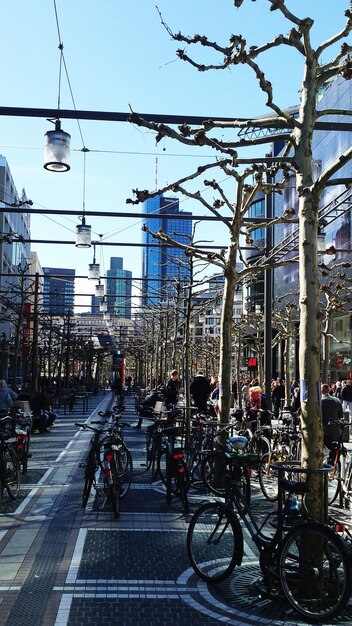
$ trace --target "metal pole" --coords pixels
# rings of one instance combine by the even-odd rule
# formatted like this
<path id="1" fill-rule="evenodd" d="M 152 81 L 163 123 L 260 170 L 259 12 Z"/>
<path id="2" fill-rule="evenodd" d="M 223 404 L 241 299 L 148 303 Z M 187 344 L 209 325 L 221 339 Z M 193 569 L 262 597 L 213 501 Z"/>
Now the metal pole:
<path id="1" fill-rule="evenodd" d="M 272 290 L 272 268 L 267 268 L 264 273 L 264 365 L 265 387 L 265 394 L 269 411 L 271 408 L 271 391 L 272 369 L 272 299 L 273 295 Z M 271 219 L 273 215 L 273 197 L 271 192 L 266 196 L 265 209 L 265 217 Z M 266 254 L 270 253 L 273 245 L 273 237 L 272 228 L 268 228 L 266 231 Z M 267 181 L 271 183 L 271 178 Z"/>
<path id="2" fill-rule="evenodd" d="M 39 294 L 39 273 L 36 271 L 35 278 L 34 300 L 33 321 L 33 339 L 32 370 L 32 385 L 34 391 L 38 391 L 39 386 L 38 381 L 39 376 L 38 367 L 39 341 L 38 342 L 39 326 L 38 304 Z"/>

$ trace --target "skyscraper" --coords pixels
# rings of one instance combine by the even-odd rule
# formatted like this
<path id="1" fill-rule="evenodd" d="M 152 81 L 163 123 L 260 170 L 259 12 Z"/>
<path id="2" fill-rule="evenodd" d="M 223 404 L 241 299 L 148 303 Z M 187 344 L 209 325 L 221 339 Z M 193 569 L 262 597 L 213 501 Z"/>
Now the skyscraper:
<path id="1" fill-rule="evenodd" d="M 123 258 L 119 257 L 112 257 L 110 260 L 110 268 L 106 273 L 107 278 L 106 283 L 107 305 L 107 311 L 113 315 L 126 318 L 131 318 L 131 284 L 132 272 L 128 270 L 123 269 Z"/>
<path id="2" fill-rule="evenodd" d="M 73 312 L 74 304 L 75 273 L 75 269 L 70 269 L 43 267 L 44 280 L 43 297 L 43 312 L 49 314 L 62 316 Z"/>
<path id="3" fill-rule="evenodd" d="M 148 245 L 143 250 L 143 264 L 142 268 L 143 288 L 143 303 L 147 304 L 159 302 L 165 298 L 172 288 L 173 279 L 189 281 L 189 266 L 183 250 L 177 248 L 167 247 L 158 242 L 148 233 L 144 231 L 143 243 Z M 191 216 L 192 212 L 184 212 L 179 210 L 179 202 L 177 198 L 166 198 L 161 195 L 147 200 L 143 206 L 145 215 L 156 214 L 160 216 L 158 219 L 146 220 L 148 227 L 154 232 L 161 229 L 177 242 L 188 245 L 192 234 L 192 219 L 174 219 L 166 215 L 178 215 Z"/>

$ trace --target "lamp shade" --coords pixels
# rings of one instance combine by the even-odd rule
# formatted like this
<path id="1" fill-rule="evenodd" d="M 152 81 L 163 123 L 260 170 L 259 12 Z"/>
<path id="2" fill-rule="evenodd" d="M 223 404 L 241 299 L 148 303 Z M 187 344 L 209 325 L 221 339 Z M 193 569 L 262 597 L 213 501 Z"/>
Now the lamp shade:
<path id="1" fill-rule="evenodd" d="M 91 226 L 85 224 L 85 221 L 83 217 L 82 224 L 76 225 L 76 241 L 75 246 L 81 248 L 86 248 L 91 247 Z"/>
<path id="2" fill-rule="evenodd" d="M 95 286 L 95 296 L 99 298 L 100 297 L 102 298 L 104 295 L 104 285 L 103 285 L 99 283 L 99 284 Z"/>
<path id="3" fill-rule="evenodd" d="M 88 275 L 88 279 L 92 279 L 91 280 L 95 279 L 99 279 L 100 275 L 100 264 L 98 263 L 90 263 L 89 266 Z"/>
<path id="4" fill-rule="evenodd" d="M 44 150 L 44 168 L 50 171 L 57 172 L 64 172 L 70 170 L 70 166 L 69 162 L 70 158 L 70 141 L 71 135 L 61 129 L 60 121 L 56 121 L 55 126 L 55 130 L 47 131 L 44 137 L 45 141 Z"/>

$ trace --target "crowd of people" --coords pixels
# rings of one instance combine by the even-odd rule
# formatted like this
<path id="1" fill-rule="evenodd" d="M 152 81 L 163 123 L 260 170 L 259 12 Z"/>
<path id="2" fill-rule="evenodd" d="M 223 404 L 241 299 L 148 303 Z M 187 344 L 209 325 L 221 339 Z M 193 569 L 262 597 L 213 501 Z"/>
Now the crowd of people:
<path id="1" fill-rule="evenodd" d="M 330 422 L 344 417 L 344 411 L 348 411 L 352 418 L 352 381 L 348 379 L 331 384 L 323 383 L 321 391 L 322 418 L 326 445 L 331 444 L 331 440 L 336 438 L 337 429 L 330 426 Z M 243 411 L 246 420 L 255 420 L 260 414 L 260 421 L 262 425 L 271 423 L 271 413 L 268 409 L 268 402 L 258 379 L 245 377 L 240 381 L 239 385 L 234 381 L 232 385 L 232 391 L 235 407 L 238 402 L 238 388 L 241 393 Z M 214 376 L 210 379 L 206 376 L 203 370 L 198 370 L 190 385 L 190 391 L 192 404 L 198 413 L 206 412 L 210 415 L 217 415 L 220 387 L 218 376 Z M 167 408 L 178 403 L 180 388 L 179 371 L 173 370 L 165 385 L 160 385 L 148 393 L 143 401 L 137 407 L 140 418 L 136 428 L 141 428 L 143 417 L 151 416 L 156 402 L 161 400 Z M 301 405 L 299 384 L 296 380 L 292 380 L 287 388 L 284 379 L 278 378 L 271 383 L 271 398 L 273 417 L 279 419 L 281 409 L 289 410 L 299 423 Z"/>

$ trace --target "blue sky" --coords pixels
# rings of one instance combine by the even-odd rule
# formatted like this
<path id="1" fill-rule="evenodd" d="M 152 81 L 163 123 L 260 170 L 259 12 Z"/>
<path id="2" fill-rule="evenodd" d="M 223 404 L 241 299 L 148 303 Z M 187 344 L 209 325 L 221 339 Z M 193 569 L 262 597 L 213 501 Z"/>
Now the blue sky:
<path id="1" fill-rule="evenodd" d="M 70 81 L 77 109 L 111 111 L 128 111 L 130 106 L 137 112 L 183 114 L 211 116 L 257 116 L 266 110 L 255 78 L 242 67 L 224 71 L 201 73 L 176 58 L 177 43 L 173 42 L 161 24 L 155 1 L 172 31 L 192 35 L 198 32 L 225 45 L 232 33 L 242 33 L 250 45 L 262 43 L 291 28 L 278 11 L 270 12 L 267 0 L 247 1 L 241 9 L 234 9 L 232 0 L 56 0 L 60 31 Z M 153 134 L 124 123 L 81 121 L 84 144 L 90 151 L 86 157 L 85 208 L 89 210 L 126 211 L 125 219 L 89 218 L 95 240 L 101 232 L 105 241 L 141 242 L 141 223 L 129 217 L 130 206 L 125 203 L 135 187 L 153 189 L 155 185 L 155 158 L 158 157 L 158 182 L 161 186 L 191 172 L 199 165 L 212 161 L 211 151 L 198 149 L 194 151 L 168 140 L 156 147 Z M 45 209 L 83 209 L 83 164 L 82 141 L 76 120 L 62 120 L 62 128 L 71 134 L 71 171 L 63 174 L 50 173 L 43 169 L 43 139 L 45 132 L 54 127 L 44 119 L 0 117 L 0 153 L 7 158 L 18 192 L 24 187 L 35 208 L 42 208 L 44 216 L 32 218 L 32 238 L 73 240 L 77 219 L 73 216 L 45 216 Z M 53 0 L 12 0 L 3 7 L 0 45 L 1 63 L 1 106 L 56 108 L 58 99 L 59 43 Z M 283 108 L 298 103 L 303 60 L 295 50 L 272 51 L 263 57 L 263 69 L 275 87 L 276 100 Z M 288 0 L 290 10 L 315 18 L 314 44 L 340 30 L 344 23 L 344 12 L 349 5 L 348 0 Z M 34 245 L 43 266 L 75 267 L 77 274 L 86 274 L 93 250 L 78 250 L 74 246 Z M 110 256 L 123 256 L 125 269 L 131 270 L 134 276 L 141 276 L 141 253 L 139 248 L 104 247 L 102 256 L 97 250 L 97 256 L 107 270 Z M 223 227 L 204 224 L 199 228 L 199 239 L 213 240 L 216 244 L 227 245 L 227 234 Z M 61 108 L 74 108 L 64 73 L 61 80 Z M 186 50 L 201 62 L 219 62 L 219 57 L 189 46 Z M 201 214 L 205 211 L 188 200 L 181 203 L 182 209 Z M 81 290 L 93 292 L 93 287 L 86 285 Z M 255 153 L 260 156 L 266 150 L 259 148 Z M 227 191 L 233 197 L 232 187 Z"/>

